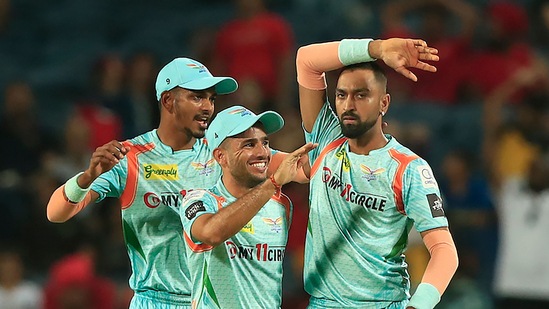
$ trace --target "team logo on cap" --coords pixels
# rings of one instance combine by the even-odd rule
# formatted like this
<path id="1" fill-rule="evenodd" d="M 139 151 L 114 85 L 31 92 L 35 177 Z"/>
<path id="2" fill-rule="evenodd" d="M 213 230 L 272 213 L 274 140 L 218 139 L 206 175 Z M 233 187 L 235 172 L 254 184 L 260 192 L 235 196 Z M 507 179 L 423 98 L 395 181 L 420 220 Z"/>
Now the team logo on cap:
<path id="1" fill-rule="evenodd" d="M 247 110 L 249 109 L 244 108 L 241 108 L 234 110 L 228 113 L 231 114 L 240 114 L 241 116 L 250 115 L 251 115 L 251 111 Z"/>
<path id="2" fill-rule="evenodd" d="M 188 67 L 194 69 L 198 69 L 199 71 L 199 73 L 206 72 L 206 67 L 203 65 L 191 64 L 187 64 Z"/>

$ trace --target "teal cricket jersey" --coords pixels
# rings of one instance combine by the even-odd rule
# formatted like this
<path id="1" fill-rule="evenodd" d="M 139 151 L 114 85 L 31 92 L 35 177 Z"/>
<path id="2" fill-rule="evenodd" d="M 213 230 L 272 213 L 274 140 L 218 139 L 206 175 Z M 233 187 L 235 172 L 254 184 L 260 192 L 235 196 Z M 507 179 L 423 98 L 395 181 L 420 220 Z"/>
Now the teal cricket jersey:
<path id="1" fill-rule="evenodd" d="M 291 219 L 292 205 L 288 197 L 282 194 L 273 196 L 248 223 L 235 235 L 216 247 L 209 246 L 193 239 L 191 233 L 191 226 L 198 217 L 204 214 L 213 213 L 237 200 L 227 190 L 220 179 L 211 190 L 193 190 L 186 195 L 179 210 L 184 229 L 184 236 L 189 247 L 188 266 L 191 273 L 192 285 L 192 308 L 248 308 L 252 309 L 261 308 L 280 308 L 282 300 L 282 284 L 283 262 Z"/>
<path id="2" fill-rule="evenodd" d="M 397 142 L 395 138 L 387 135 L 389 141 L 383 148 L 371 151 L 367 156 L 350 153 L 347 139 L 343 137 L 337 117 L 327 102 L 320 113 L 311 132 L 306 134 L 306 141 L 319 143 L 319 147 L 309 153 L 312 166 L 310 186 L 310 206 L 309 221 L 306 239 L 304 279 L 306 291 L 311 295 L 310 308 L 382 308 L 399 303 L 404 307 L 409 296 L 410 283 L 404 254 L 407 244 L 408 234 L 413 225 L 420 232 L 448 225 L 443 209 L 438 186 L 428 163 Z"/>
<path id="3" fill-rule="evenodd" d="M 159 303 L 190 306 L 190 297 L 191 287 L 190 276 L 186 263 L 186 248 L 182 235 L 182 225 L 178 215 L 170 207 L 178 207 L 181 202 L 181 191 L 197 188 L 207 188 L 213 186 L 221 173 L 221 169 L 212 157 L 211 153 L 204 139 L 198 139 L 192 149 L 186 150 L 174 151 L 160 141 L 155 130 L 154 130 L 122 143 L 130 148 L 130 152 L 111 170 L 103 174 L 92 184 L 91 189 L 100 194 L 99 201 L 106 197 L 120 198 L 122 210 L 122 223 L 125 241 L 132 268 L 132 274 L 129 280 L 129 285 L 136 293 L 148 298 L 156 299 Z"/>

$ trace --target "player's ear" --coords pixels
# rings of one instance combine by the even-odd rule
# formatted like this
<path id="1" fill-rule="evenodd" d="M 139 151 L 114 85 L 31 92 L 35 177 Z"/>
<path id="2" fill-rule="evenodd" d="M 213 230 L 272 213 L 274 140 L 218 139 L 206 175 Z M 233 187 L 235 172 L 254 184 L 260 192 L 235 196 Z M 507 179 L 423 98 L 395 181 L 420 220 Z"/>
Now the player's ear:
<path id="1" fill-rule="evenodd" d="M 224 149 L 217 147 L 219 148 L 217 148 L 213 150 L 213 156 L 216 161 L 221 165 L 223 165 L 226 161 L 226 154 Z"/>
<path id="2" fill-rule="evenodd" d="M 390 94 L 387 93 L 386 95 L 385 93 L 381 99 L 380 106 L 380 113 L 383 117 L 387 112 L 390 104 Z"/>
<path id="3" fill-rule="evenodd" d="M 169 112 L 171 113 L 173 111 L 174 93 L 173 93 L 170 91 L 166 91 L 161 94 L 160 105 Z"/>

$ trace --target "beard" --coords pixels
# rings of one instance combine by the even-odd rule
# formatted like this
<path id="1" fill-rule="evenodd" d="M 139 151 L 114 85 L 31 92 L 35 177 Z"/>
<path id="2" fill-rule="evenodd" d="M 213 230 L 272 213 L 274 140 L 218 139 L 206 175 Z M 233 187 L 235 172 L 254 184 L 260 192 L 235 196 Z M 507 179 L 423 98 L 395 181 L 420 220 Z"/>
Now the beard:
<path id="1" fill-rule="evenodd" d="M 345 137 L 354 139 L 359 137 L 363 135 L 370 130 L 374 126 L 377 121 L 377 119 L 373 121 L 362 121 L 358 120 L 358 116 L 352 113 L 345 113 L 341 115 L 339 120 L 342 133 Z M 344 124 L 342 120 L 344 116 L 354 116 L 357 120 L 357 124 Z"/>
<path id="2" fill-rule="evenodd" d="M 266 173 L 265 175 L 254 174 L 249 171 L 245 165 L 245 163 L 235 162 L 235 159 L 232 164 L 234 165 L 230 170 L 230 175 L 235 179 L 244 187 L 248 188 L 252 188 L 258 185 L 267 179 Z"/>

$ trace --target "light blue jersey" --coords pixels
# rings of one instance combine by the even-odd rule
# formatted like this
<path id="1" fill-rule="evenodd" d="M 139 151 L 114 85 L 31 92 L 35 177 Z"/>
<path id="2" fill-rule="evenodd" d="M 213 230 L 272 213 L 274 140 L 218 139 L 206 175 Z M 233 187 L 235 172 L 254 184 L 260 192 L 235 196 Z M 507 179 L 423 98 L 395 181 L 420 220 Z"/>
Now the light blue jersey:
<path id="1" fill-rule="evenodd" d="M 283 261 L 291 219 L 292 205 L 289 199 L 284 195 L 274 195 L 246 225 L 236 234 L 217 247 L 209 246 L 193 239 L 191 233 L 192 224 L 199 216 L 209 213 L 215 213 L 220 209 L 232 203 L 236 200 L 226 189 L 220 179 L 214 188 L 207 190 L 194 190 L 187 193 L 179 210 L 184 229 L 184 237 L 189 247 L 188 266 L 190 270 L 193 287 L 192 292 L 193 308 L 251 308 L 280 308 L 282 300 L 282 281 Z"/>
<path id="2" fill-rule="evenodd" d="M 337 117 L 329 105 L 325 104 L 318 117 L 311 133 L 306 133 L 307 142 L 319 143 L 319 147 L 309 153 L 312 166 L 310 186 L 310 211 L 306 242 L 304 278 L 306 291 L 311 295 L 310 308 L 405 308 L 409 294 L 410 282 L 404 255 L 408 234 L 413 225 L 420 232 L 448 225 L 442 206 L 439 189 L 430 167 L 425 161 L 397 142 L 394 137 L 388 136 L 389 141 L 383 148 L 374 150 L 367 155 L 360 155 L 350 152 L 347 139 L 343 137 Z"/>
<path id="3" fill-rule="evenodd" d="M 132 274 L 129 281 L 130 286 L 137 294 L 142 296 L 139 301 L 150 299 L 152 303 L 162 304 L 166 307 L 177 308 L 190 305 L 191 284 L 189 271 L 186 265 L 186 247 L 183 239 L 181 222 L 178 215 L 168 207 L 178 207 L 182 198 L 181 191 L 197 188 L 207 188 L 213 186 L 221 173 L 221 169 L 212 157 L 211 153 L 204 139 L 198 139 L 191 150 L 174 151 L 159 140 L 156 129 L 123 143 L 130 148 L 129 153 L 111 170 L 103 174 L 93 182 L 91 189 L 100 194 L 99 201 L 106 197 L 120 198 L 122 210 L 122 223 L 125 241 L 132 268 Z M 131 303 L 135 308 L 140 307 L 137 301 Z"/>

